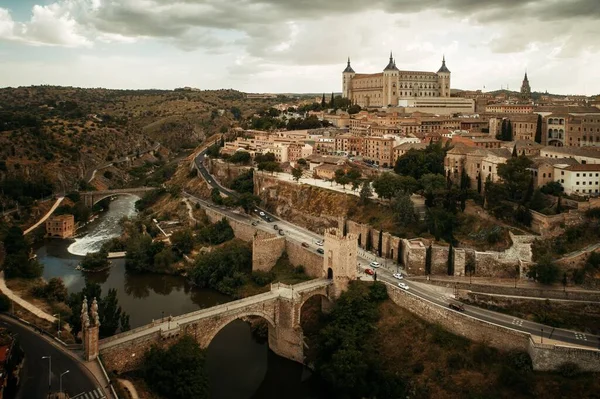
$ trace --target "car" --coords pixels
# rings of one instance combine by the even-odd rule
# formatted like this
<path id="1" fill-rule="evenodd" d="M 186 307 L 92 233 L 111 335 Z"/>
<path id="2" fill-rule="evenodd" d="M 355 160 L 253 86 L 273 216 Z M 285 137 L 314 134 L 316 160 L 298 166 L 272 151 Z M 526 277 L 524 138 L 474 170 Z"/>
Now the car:
<path id="1" fill-rule="evenodd" d="M 265 216 L 266 221 L 270 223 L 271 222 L 273 221 L 272 218 L 271 218 L 267 216 L 266 218 Z"/>
<path id="2" fill-rule="evenodd" d="M 325 243 L 321 240 L 319 240 L 314 243 L 319 246 L 323 246 L 324 244 Z"/>
<path id="3" fill-rule="evenodd" d="M 253 225 L 251 226 L 257 226 L 258 223 L 255 221 L 254 220 L 251 224 Z"/>
<path id="4" fill-rule="evenodd" d="M 393 276 L 394 278 L 399 279 L 403 279 L 403 277 L 401 273 L 394 273 Z"/>
<path id="5" fill-rule="evenodd" d="M 409 286 L 404 283 L 400 282 L 399 284 L 398 282 L 398 287 L 399 287 L 405 290 L 409 290 Z"/>
<path id="6" fill-rule="evenodd" d="M 279 235 L 283 236 L 284 235 L 284 231 L 281 229 L 278 231 Z"/>
<path id="7" fill-rule="evenodd" d="M 265 215 L 266 214 L 262 211 L 258 213 L 260 214 L 259 215 L 264 217 Z"/>
<path id="8" fill-rule="evenodd" d="M 276 225 L 273 226 L 274 230 L 279 230 L 278 226 Z"/>
<path id="9" fill-rule="evenodd" d="M 324 254 L 324 252 L 323 248 L 319 248 L 315 251 L 320 254 Z"/>
<path id="10" fill-rule="evenodd" d="M 454 310 L 464 312 L 465 310 L 464 305 L 461 303 L 457 301 L 450 301 L 449 306 L 448 304 L 449 308 L 450 308 Z"/>
<path id="11" fill-rule="evenodd" d="M 369 275 L 374 275 L 374 271 L 371 269 L 365 269 L 365 273 Z"/>
<path id="12" fill-rule="evenodd" d="M 310 247 L 309 246 L 309 244 L 305 242 L 302 242 L 301 245 L 306 248 Z"/>
<path id="13" fill-rule="evenodd" d="M 379 263 L 375 261 L 371 261 L 369 265 L 374 268 L 378 268 L 380 267 L 380 263 Z"/>

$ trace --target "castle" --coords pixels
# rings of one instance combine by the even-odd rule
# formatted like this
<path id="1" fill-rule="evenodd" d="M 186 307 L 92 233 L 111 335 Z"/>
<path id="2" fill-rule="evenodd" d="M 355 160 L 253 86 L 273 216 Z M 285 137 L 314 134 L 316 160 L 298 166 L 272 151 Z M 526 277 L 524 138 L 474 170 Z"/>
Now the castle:
<path id="1" fill-rule="evenodd" d="M 402 71 L 398 69 L 392 54 L 390 53 L 389 63 L 381 73 L 369 74 L 357 74 L 352 68 L 348 59 L 347 68 L 342 72 L 343 88 L 343 97 L 350 99 L 352 103 L 364 107 L 392 107 L 401 106 L 408 101 L 418 98 L 450 98 L 450 86 L 451 72 L 446 66 L 444 56 L 441 68 L 437 72 Z"/>

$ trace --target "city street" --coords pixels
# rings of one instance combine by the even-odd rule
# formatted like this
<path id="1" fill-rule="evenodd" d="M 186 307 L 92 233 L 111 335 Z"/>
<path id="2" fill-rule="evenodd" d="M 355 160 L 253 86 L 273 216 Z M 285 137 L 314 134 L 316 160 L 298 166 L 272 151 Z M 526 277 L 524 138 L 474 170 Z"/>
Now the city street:
<path id="1" fill-rule="evenodd" d="M 98 383 L 82 364 L 65 353 L 49 342 L 38 333 L 7 316 L 0 314 L 0 326 L 18 334 L 18 338 L 21 347 L 25 353 L 25 361 L 21 376 L 21 383 L 16 399 L 46 399 L 49 389 L 48 359 L 42 359 L 43 356 L 51 356 L 52 365 L 51 376 L 51 392 L 59 391 L 59 375 L 69 370 L 62 378 L 63 391 L 68 393 L 72 398 L 80 394 L 85 394 L 79 397 L 87 397 L 96 399 L 103 398 L 102 389 L 98 390 Z M 95 390 L 97 395 L 89 396 Z"/>

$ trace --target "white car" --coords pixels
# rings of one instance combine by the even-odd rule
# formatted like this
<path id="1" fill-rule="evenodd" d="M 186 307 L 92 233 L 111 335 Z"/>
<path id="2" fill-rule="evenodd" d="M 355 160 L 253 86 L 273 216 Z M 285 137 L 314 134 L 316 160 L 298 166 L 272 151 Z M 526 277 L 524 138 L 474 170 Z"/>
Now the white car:
<path id="1" fill-rule="evenodd" d="M 395 273 L 394 272 L 393 277 L 400 280 L 401 279 L 403 279 L 403 277 L 401 273 Z"/>
<path id="2" fill-rule="evenodd" d="M 399 287 L 405 290 L 409 290 L 409 286 L 404 283 L 400 282 L 399 284 L 398 282 L 398 287 Z"/>
<path id="3" fill-rule="evenodd" d="M 265 216 L 265 214 L 262 210 L 259 214 L 261 216 Z"/>
<path id="4" fill-rule="evenodd" d="M 314 243 L 319 246 L 323 246 L 324 244 L 325 243 L 321 240 L 317 241 Z"/>
<path id="5" fill-rule="evenodd" d="M 375 261 L 372 262 L 371 261 L 369 265 L 374 268 L 376 268 L 380 267 L 380 263 L 379 263 Z"/>

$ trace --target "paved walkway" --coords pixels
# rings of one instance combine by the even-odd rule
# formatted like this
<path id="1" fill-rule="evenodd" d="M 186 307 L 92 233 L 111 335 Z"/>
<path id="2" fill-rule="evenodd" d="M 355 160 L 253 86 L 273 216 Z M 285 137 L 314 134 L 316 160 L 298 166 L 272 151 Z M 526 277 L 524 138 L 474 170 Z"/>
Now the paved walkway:
<path id="1" fill-rule="evenodd" d="M 64 199 L 65 197 L 62 196 L 57 198 L 56 202 L 55 202 L 50 210 L 35 224 L 26 230 L 25 230 L 23 234 L 25 235 L 29 233 L 35 229 L 45 221 L 56 209 Z"/>
<path id="2" fill-rule="evenodd" d="M 116 380 L 125 388 L 125 390 L 129 392 L 130 396 L 131 399 L 139 399 L 139 397 L 136 388 L 129 380 L 121 379 Z"/>
<path id="3" fill-rule="evenodd" d="M 4 271 L 0 271 L 0 291 L 7 296 L 10 300 L 14 302 L 36 316 L 40 318 L 48 321 L 52 323 L 57 323 L 57 318 L 45 312 L 34 305 L 28 302 L 17 295 L 9 289 L 6 285 L 4 277 Z"/>

